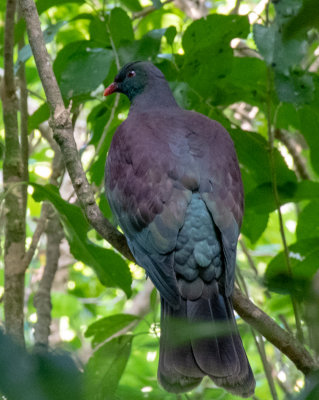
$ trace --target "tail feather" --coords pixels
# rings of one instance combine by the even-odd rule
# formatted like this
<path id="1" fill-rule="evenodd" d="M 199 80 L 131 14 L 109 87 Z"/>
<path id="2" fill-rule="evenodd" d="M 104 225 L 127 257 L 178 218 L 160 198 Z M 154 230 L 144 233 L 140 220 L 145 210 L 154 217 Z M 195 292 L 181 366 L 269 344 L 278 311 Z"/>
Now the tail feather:
<path id="1" fill-rule="evenodd" d="M 166 390 L 176 393 L 185 392 L 190 390 L 199 384 L 202 378 L 207 375 L 213 380 L 215 384 L 224 388 L 237 396 L 248 397 L 254 393 L 255 381 L 240 337 L 237 328 L 231 302 L 228 298 L 220 294 L 216 294 L 209 300 L 203 298 L 193 301 L 181 299 L 181 308 L 175 310 L 162 299 L 160 354 L 158 377 L 161 384 Z M 200 330 L 201 323 L 212 322 L 212 329 L 221 322 L 223 331 L 219 336 L 214 329 L 211 335 L 202 338 L 194 336 L 197 326 Z M 176 344 L 176 337 L 181 333 L 177 331 L 182 326 L 191 328 L 185 333 L 189 338 L 181 344 Z M 174 321 L 184 321 L 184 325 L 174 324 Z"/>
<path id="2" fill-rule="evenodd" d="M 175 393 L 187 392 L 197 386 L 201 381 L 205 374 L 198 369 L 192 350 L 190 342 L 184 343 L 179 346 L 174 345 L 176 332 L 172 329 L 175 325 L 171 323 L 172 318 L 174 318 L 177 313 L 180 319 L 186 319 L 186 302 L 182 301 L 180 309 L 178 311 L 174 310 L 162 299 L 161 303 L 162 307 L 161 312 L 161 327 L 160 348 L 160 352 L 158 372 L 158 379 L 160 383 L 167 391 Z"/>

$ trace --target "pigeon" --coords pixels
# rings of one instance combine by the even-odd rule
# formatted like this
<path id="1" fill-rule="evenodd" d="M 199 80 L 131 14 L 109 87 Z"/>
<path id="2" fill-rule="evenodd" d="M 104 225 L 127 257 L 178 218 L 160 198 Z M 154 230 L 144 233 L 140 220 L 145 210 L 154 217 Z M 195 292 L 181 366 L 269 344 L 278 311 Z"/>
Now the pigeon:
<path id="1" fill-rule="evenodd" d="M 219 123 L 199 113 L 180 108 L 162 72 L 150 62 L 137 61 L 125 65 L 104 92 L 105 97 L 115 92 L 125 94 L 131 102 L 128 118 L 116 129 L 107 157 L 105 175 L 105 191 L 112 211 L 127 240 L 128 245 L 138 264 L 143 267 L 159 292 L 161 300 L 161 328 L 158 373 L 158 382 L 168 392 L 181 393 L 193 390 L 206 375 L 217 385 L 238 396 L 247 397 L 254 395 L 255 380 L 237 328 L 232 303 L 232 295 L 234 286 L 237 243 L 243 215 L 244 205 L 243 187 L 237 155 L 230 135 Z"/>

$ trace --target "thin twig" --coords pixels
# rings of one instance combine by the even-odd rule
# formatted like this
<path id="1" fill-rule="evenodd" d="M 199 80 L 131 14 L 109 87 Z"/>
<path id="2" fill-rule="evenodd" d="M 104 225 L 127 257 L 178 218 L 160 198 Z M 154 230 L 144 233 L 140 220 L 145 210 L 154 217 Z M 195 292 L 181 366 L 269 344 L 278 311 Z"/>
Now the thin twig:
<path id="1" fill-rule="evenodd" d="M 49 220 L 46 232 L 47 237 L 46 256 L 46 265 L 37 291 L 34 297 L 34 305 L 37 311 L 37 322 L 34 331 L 35 344 L 34 348 L 34 352 L 45 352 L 48 348 L 50 331 L 51 317 L 51 310 L 52 306 L 50 293 L 53 282 L 58 266 L 58 262 L 60 255 L 60 243 L 63 237 L 63 230 L 57 214 L 50 204 L 46 203 L 49 215 Z"/>
<path id="2" fill-rule="evenodd" d="M 256 276 L 258 276 L 258 271 L 254 261 L 251 256 L 245 244 L 243 239 L 240 239 L 239 242 L 241 248 L 247 259 L 248 263 Z"/>
<path id="3" fill-rule="evenodd" d="M 20 112 L 20 128 L 21 148 L 22 174 L 23 180 L 28 183 L 29 179 L 29 173 L 28 169 L 29 153 L 28 128 L 28 94 L 26 80 L 25 69 L 25 65 L 23 62 L 20 67 L 18 72 L 20 93 L 20 100 L 19 104 Z M 27 208 L 28 187 L 27 185 L 22 188 L 23 198 L 24 220 L 25 220 Z M 20 51 L 25 45 L 24 38 L 24 34 L 20 40 L 18 45 Z M 18 11 L 19 21 L 22 17 L 20 7 L 18 7 Z"/>
<path id="4" fill-rule="evenodd" d="M 147 7 L 146 7 L 142 10 L 138 12 L 133 13 L 132 19 L 134 20 L 137 19 L 142 18 L 159 9 L 153 6 L 149 6 Z M 163 6 L 172 2 L 174 1 L 172 0 L 167 0 L 162 2 L 162 6 Z"/>
<path id="5" fill-rule="evenodd" d="M 46 207 L 44 203 L 41 210 L 41 215 L 39 219 L 35 230 L 33 234 L 31 243 L 28 250 L 26 252 L 23 260 L 24 268 L 27 269 L 33 257 L 38 246 L 39 241 L 42 235 L 46 228 L 46 225 L 48 213 L 47 205 Z"/>
<path id="6" fill-rule="evenodd" d="M 88 220 L 101 236 L 107 240 L 119 251 L 129 258 L 133 258 L 129 250 L 124 236 L 112 226 L 110 222 L 105 218 L 95 201 L 94 194 L 85 174 L 81 162 L 77 149 L 73 134 L 72 122 L 70 116 L 70 110 L 65 108 L 60 90 L 53 72 L 51 61 L 46 48 L 40 24 L 38 13 L 33 0 L 19 0 L 26 22 L 29 40 L 40 77 L 51 111 L 51 118 L 50 123 L 54 133 L 54 137 L 60 147 L 64 160 L 67 169 L 81 206 Z"/>

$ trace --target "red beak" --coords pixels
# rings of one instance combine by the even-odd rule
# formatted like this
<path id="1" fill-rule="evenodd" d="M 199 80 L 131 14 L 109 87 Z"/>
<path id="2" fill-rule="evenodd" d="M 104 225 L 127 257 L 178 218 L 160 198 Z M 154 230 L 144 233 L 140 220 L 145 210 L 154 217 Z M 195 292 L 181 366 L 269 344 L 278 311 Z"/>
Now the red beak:
<path id="1" fill-rule="evenodd" d="M 117 91 L 118 87 L 117 83 L 115 82 L 114 82 L 108 86 L 105 90 L 104 92 L 104 96 L 107 96 Z"/>

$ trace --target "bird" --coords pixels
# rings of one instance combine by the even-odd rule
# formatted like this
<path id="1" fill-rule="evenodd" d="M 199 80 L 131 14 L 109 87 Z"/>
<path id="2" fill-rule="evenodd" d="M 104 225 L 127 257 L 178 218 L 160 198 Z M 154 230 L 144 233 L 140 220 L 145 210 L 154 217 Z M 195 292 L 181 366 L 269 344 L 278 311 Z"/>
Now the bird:
<path id="1" fill-rule="evenodd" d="M 129 247 L 137 263 L 145 269 L 147 275 L 159 292 L 161 301 L 161 328 L 158 373 L 158 382 L 168 392 L 181 393 L 193 390 L 206 375 L 217 385 L 238 396 L 248 397 L 254 394 L 255 380 L 238 331 L 232 304 L 232 295 L 234 287 L 237 243 L 244 210 L 244 194 L 239 164 L 233 142 L 229 134 L 222 125 L 202 114 L 180 108 L 163 73 L 149 61 L 134 61 L 122 67 L 111 84 L 104 91 L 105 97 L 117 92 L 126 95 L 131 102 L 127 119 L 119 125 L 112 139 L 107 158 L 105 170 L 105 190 L 113 215 L 125 236 Z M 222 330 L 216 333 L 219 326 Z"/>

